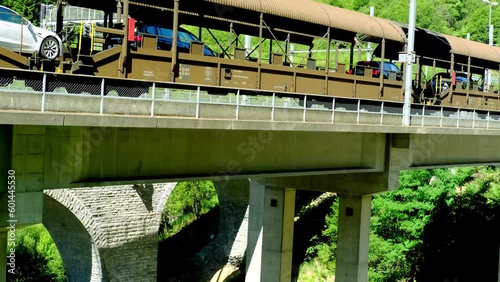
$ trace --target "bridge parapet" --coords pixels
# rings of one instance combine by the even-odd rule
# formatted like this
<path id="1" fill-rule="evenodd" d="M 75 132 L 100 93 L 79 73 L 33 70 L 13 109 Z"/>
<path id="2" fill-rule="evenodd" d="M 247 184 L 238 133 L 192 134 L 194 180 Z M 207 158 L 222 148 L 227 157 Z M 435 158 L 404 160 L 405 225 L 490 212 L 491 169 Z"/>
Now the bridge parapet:
<path id="1" fill-rule="evenodd" d="M 243 89 L 238 89 L 135 80 L 106 79 L 80 75 L 68 75 L 38 72 L 14 71 L 4 72 L 0 70 L 0 110 L 8 112 L 17 111 L 69 114 L 87 114 L 105 116 L 168 117 L 225 120 L 287 122 L 329 124 L 343 124 L 385 126 L 402 126 L 403 118 L 403 103 L 391 101 L 312 95 L 307 94 L 260 91 L 249 92 Z M 500 129 L 500 109 L 490 108 L 467 109 L 417 104 L 411 104 L 411 127 L 490 129 Z M 156 123 L 148 126 L 158 126 Z"/>

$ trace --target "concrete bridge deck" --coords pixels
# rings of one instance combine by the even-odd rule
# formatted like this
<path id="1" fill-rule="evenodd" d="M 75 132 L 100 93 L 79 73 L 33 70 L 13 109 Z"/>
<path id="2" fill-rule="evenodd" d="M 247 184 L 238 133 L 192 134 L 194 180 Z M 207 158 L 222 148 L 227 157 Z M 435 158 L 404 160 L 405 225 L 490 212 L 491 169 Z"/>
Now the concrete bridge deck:
<path id="1" fill-rule="evenodd" d="M 341 196 L 341 207 L 350 210 L 339 218 L 339 240 L 338 281 L 366 281 L 370 206 L 371 194 L 397 189 L 400 170 L 417 168 L 450 167 L 465 165 L 495 165 L 500 163 L 500 115 L 494 110 L 471 110 L 413 105 L 410 127 L 402 127 L 402 104 L 332 97 L 330 101 L 309 107 L 308 96 L 304 95 L 304 106 L 290 98 L 278 97 L 272 93 L 261 93 L 257 96 L 245 96 L 238 93 L 210 101 L 210 96 L 197 87 L 190 93 L 185 90 L 163 90 L 161 100 L 153 85 L 152 92 L 137 98 L 115 97 L 100 95 L 71 94 L 24 89 L 0 88 L 0 170 L 16 170 L 17 221 L 19 225 L 43 222 L 44 190 L 111 185 L 159 183 L 182 180 L 205 179 L 228 181 L 235 179 L 249 179 L 249 209 L 247 267 L 251 272 L 248 281 L 289 281 L 292 236 L 294 196 L 297 189 L 338 192 Z M 7 218 L 7 187 L 5 182 L 0 188 L 1 221 L 4 228 Z M 127 201 L 124 197 L 114 201 Z"/>

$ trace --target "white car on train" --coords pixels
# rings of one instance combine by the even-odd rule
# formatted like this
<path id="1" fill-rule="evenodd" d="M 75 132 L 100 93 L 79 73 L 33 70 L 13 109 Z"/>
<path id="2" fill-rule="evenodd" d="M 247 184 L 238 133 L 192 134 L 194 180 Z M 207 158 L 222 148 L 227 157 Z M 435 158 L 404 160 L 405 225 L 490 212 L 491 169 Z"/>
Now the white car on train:
<path id="1" fill-rule="evenodd" d="M 35 26 L 29 21 L 16 12 L 4 6 L 0 6 L 0 46 L 15 52 L 20 52 L 24 54 L 32 54 L 36 52 L 36 54 L 44 58 L 52 60 L 60 56 L 62 51 L 62 41 L 57 34 L 48 30 Z"/>

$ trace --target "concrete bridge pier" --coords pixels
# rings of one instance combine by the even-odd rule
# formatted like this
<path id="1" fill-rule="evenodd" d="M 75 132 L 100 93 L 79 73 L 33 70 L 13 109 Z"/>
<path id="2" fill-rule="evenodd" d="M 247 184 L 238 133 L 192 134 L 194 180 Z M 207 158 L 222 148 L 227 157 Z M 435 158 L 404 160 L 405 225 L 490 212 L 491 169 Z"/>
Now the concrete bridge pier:
<path id="1" fill-rule="evenodd" d="M 368 262 L 369 242 L 370 228 L 371 206 L 372 195 L 357 196 L 341 194 L 340 196 L 338 224 L 338 230 L 336 259 L 336 268 L 335 281 L 340 282 L 360 282 L 367 281 L 368 273 Z"/>
<path id="2" fill-rule="evenodd" d="M 291 281 L 292 266 L 293 232 L 296 189 L 267 186 L 251 180 L 250 189 L 248 233 L 247 258 L 247 266 L 246 281 Z"/>

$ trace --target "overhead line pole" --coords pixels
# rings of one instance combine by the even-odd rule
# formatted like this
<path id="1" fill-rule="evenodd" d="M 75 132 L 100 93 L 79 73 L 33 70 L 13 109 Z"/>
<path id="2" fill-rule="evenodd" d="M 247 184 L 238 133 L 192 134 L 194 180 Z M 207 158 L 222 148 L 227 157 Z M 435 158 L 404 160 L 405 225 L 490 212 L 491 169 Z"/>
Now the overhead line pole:
<path id="1" fill-rule="evenodd" d="M 403 126 L 410 126 L 411 97 L 412 95 L 412 80 L 413 68 L 412 70 L 414 55 L 415 27 L 416 13 L 416 0 L 410 0 L 409 14 L 408 37 L 406 59 L 405 87 L 404 101 L 403 112 Z"/>

